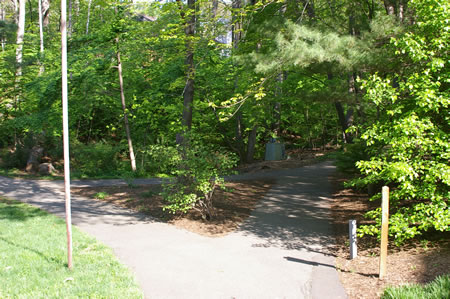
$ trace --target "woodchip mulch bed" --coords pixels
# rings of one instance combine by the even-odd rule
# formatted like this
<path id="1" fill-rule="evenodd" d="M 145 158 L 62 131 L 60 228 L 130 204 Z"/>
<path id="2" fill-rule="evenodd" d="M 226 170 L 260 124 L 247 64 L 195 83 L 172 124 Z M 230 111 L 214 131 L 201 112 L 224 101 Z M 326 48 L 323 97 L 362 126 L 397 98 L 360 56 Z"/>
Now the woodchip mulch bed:
<path id="1" fill-rule="evenodd" d="M 217 216 L 208 221 L 203 219 L 198 211 L 192 210 L 185 214 L 183 213 L 171 214 L 167 211 L 162 210 L 165 204 L 161 195 L 161 185 L 122 186 L 106 187 L 84 188 L 73 188 L 72 191 L 75 195 L 79 195 L 90 198 L 95 198 L 138 211 L 154 217 L 162 221 L 167 222 L 176 226 L 202 235 L 217 237 L 222 236 L 236 229 L 250 214 L 259 200 L 264 196 L 274 183 L 272 180 L 254 180 L 250 181 L 230 182 L 226 183 L 226 190 L 217 189 L 214 193 L 213 202 Z"/>
<path id="2" fill-rule="evenodd" d="M 336 236 L 336 265 L 340 279 L 345 288 L 350 299 L 355 298 L 362 298 L 366 299 L 379 298 L 385 288 L 389 286 L 396 286 L 415 283 L 423 284 L 431 281 L 437 276 L 450 273 L 450 232 L 431 234 L 425 237 L 429 240 L 416 240 L 412 241 L 401 248 L 396 247 L 390 242 L 387 262 L 387 276 L 382 280 L 378 279 L 379 269 L 379 242 L 374 238 L 364 238 L 358 240 L 358 257 L 352 260 L 349 259 L 348 238 L 348 220 L 356 219 L 358 224 L 369 223 L 363 216 L 365 210 L 380 206 L 378 202 L 369 202 L 367 194 L 361 193 L 351 189 L 344 189 L 341 184 L 347 179 L 342 175 L 334 177 L 335 189 L 332 209 Z"/>

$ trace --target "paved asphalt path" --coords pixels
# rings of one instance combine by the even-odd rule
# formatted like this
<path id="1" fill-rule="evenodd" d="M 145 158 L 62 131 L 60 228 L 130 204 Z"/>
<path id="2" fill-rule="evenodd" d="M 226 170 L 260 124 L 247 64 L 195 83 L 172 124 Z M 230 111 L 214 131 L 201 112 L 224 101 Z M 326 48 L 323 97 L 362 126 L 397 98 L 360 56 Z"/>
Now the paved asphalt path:
<path id="1" fill-rule="evenodd" d="M 245 222 L 235 232 L 219 238 L 207 238 L 157 221 L 150 217 L 108 204 L 84 198 L 74 197 L 72 201 L 73 223 L 112 248 L 121 261 L 134 271 L 143 290 L 146 298 L 194 298 L 198 299 L 233 298 L 346 298 L 345 292 L 339 281 L 334 265 L 334 257 L 327 254 L 333 243 L 332 230 L 330 223 L 330 203 L 331 187 L 327 179 L 335 169 L 330 161 L 295 169 L 281 170 L 236 176 L 235 179 L 276 178 L 276 183 Z M 64 218 L 63 182 L 18 180 L 0 177 L 0 195 L 20 200 L 39 207 Z M 120 184 L 125 182 L 118 180 L 106 180 L 100 182 L 74 181 L 73 185 L 80 186 Z M 135 183 L 159 183 L 156 179 Z"/>

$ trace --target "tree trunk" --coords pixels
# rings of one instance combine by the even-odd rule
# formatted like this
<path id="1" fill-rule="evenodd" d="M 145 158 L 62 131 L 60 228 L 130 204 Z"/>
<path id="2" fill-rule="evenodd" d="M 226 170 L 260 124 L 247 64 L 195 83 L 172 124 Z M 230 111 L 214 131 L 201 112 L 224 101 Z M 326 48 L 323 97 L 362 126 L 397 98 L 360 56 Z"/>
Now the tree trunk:
<path id="1" fill-rule="evenodd" d="M 17 27 L 18 25 L 17 32 L 17 37 L 16 42 L 17 46 L 16 51 L 16 76 L 19 77 L 22 75 L 23 50 L 23 44 L 25 25 L 25 0 L 19 0 L 19 13 Z"/>
<path id="2" fill-rule="evenodd" d="M 353 119 L 353 110 L 352 108 L 348 108 L 347 113 L 344 112 L 344 109 L 341 102 L 335 100 L 334 103 L 336 111 L 338 116 L 339 122 L 340 127 L 341 127 L 344 143 L 351 143 L 352 141 L 352 135 L 345 131 L 352 125 Z M 328 79 L 328 80 L 332 80 L 334 75 L 330 72 L 327 73 Z M 335 141 L 338 142 L 338 140 Z"/>
<path id="3" fill-rule="evenodd" d="M 243 119 L 242 111 L 240 110 L 236 113 L 235 132 L 236 142 L 236 146 L 240 160 L 240 163 L 245 163 L 247 159 L 247 155 L 246 155 L 244 142 L 243 135 L 244 130 L 242 117 Z M 232 20 L 232 47 L 235 52 L 238 48 L 239 42 L 241 38 L 241 24 L 236 18 L 233 13 Z M 232 8 L 237 9 L 241 8 L 241 0 L 232 0 Z M 234 92 L 237 92 L 238 84 L 238 76 L 236 73 L 234 80 Z"/>
<path id="4" fill-rule="evenodd" d="M 28 0 L 29 14 L 30 25 L 31 24 L 33 24 L 33 9 L 31 0 Z M 34 34 L 33 29 L 34 29 L 33 26 L 30 26 L 29 28 L 32 34 L 33 32 Z"/>
<path id="5" fill-rule="evenodd" d="M 212 18 L 215 19 L 217 15 L 219 0 L 212 0 Z"/>
<path id="6" fill-rule="evenodd" d="M 90 17 L 91 8 L 92 0 L 89 0 L 88 5 L 87 19 L 86 24 L 86 36 L 89 33 L 89 29 Z"/>
<path id="7" fill-rule="evenodd" d="M 387 14 L 390 15 L 396 16 L 399 20 L 403 22 L 404 20 L 404 16 L 408 0 L 384 0 L 384 4 L 385 8 Z"/>
<path id="8" fill-rule="evenodd" d="M 42 2 L 42 6 L 43 22 L 43 26 L 45 27 L 49 25 L 50 7 L 50 0 L 43 0 Z"/>
<path id="9" fill-rule="evenodd" d="M 238 21 L 234 15 L 233 14 L 232 27 L 232 41 L 233 49 L 237 50 L 242 34 L 242 30 L 241 32 L 242 27 L 242 23 Z M 241 8 L 241 0 L 233 0 L 232 5 L 232 9 L 237 9 Z"/>
<path id="10" fill-rule="evenodd" d="M 384 4 L 386 12 L 389 15 L 396 15 L 396 9 L 395 0 L 384 0 Z"/>
<path id="11" fill-rule="evenodd" d="M 67 30 L 68 30 L 67 34 L 69 38 L 71 37 L 72 33 L 72 0 L 68 0 L 68 26 Z"/>
<path id="12" fill-rule="evenodd" d="M 119 77 L 120 91 L 122 107 L 124 115 L 124 123 L 129 149 L 131 164 L 132 171 L 135 172 L 136 170 L 136 164 L 134 152 L 130 133 L 126 104 L 125 99 L 123 82 L 122 69 L 122 65 L 120 57 L 119 42 L 119 37 L 116 38 L 117 50 L 118 72 Z"/>
<path id="13" fill-rule="evenodd" d="M 254 160 L 254 156 L 256 141 L 257 131 L 257 127 L 255 124 L 252 129 L 250 133 L 249 132 L 247 147 L 247 153 L 246 162 L 248 163 L 252 163 Z"/>
<path id="14" fill-rule="evenodd" d="M 272 130 L 275 135 L 280 136 L 281 132 L 281 102 L 278 100 L 274 103 L 273 110 L 273 117 Z M 275 91 L 275 98 L 277 99 L 281 98 L 283 95 L 282 84 L 284 80 L 284 72 L 280 72 L 277 77 L 277 83 Z"/>
<path id="15" fill-rule="evenodd" d="M 405 8 L 403 3 L 401 1 L 400 5 L 399 3 L 398 16 L 401 22 L 402 21 L 403 23 L 404 17 L 404 8 Z"/>
<path id="16" fill-rule="evenodd" d="M 352 143 L 352 135 L 345 131 L 352 125 L 353 121 L 353 108 L 348 108 L 347 112 L 345 115 L 343 107 L 341 103 L 337 101 L 334 102 L 338 116 L 340 124 L 342 129 L 344 141 L 346 143 Z"/>
<path id="17" fill-rule="evenodd" d="M 241 110 L 239 110 L 236 114 L 236 125 L 235 130 L 236 142 L 236 146 L 240 160 L 241 164 L 246 162 L 246 157 L 244 147 L 243 137 L 243 133 L 242 114 Z"/>
<path id="18" fill-rule="evenodd" d="M 4 5 L 3 0 L 0 4 L 0 21 L 5 21 L 6 17 L 6 14 Z M 3 53 L 5 50 L 5 46 L 6 42 L 4 37 L 1 37 L 0 42 L 2 50 Z"/>
<path id="19" fill-rule="evenodd" d="M 14 0 L 12 1 L 14 5 L 14 20 L 17 25 L 19 22 L 19 6 L 17 1 L 19 0 Z"/>
<path id="20" fill-rule="evenodd" d="M 42 0 L 38 0 L 38 10 L 39 24 L 40 44 L 40 56 L 39 61 L 40 67 L 39 76 L 42 75 L 45 69 L 44 66 L 43 61 L 42 61 L 44 57 L 44 43 L 43 28 L 43 24 L 42 5 Z"/>
<path id="21" fill-rule="evenodd" d="M 314 6 L 313 1 L 309 0 L 308 1 L 304 0 L 303 0 L 304 8 L 306 9 L 308 16 L 310 20 L 314 20 L 316 18 Z"/>
<path id="22" fill-rule="evenodd" d="M 76 16 L 77 18 L 79 17 L 80 9 L 80 1 L 78 0 L 76 0 L 75 3 Z"/>
<path id="23" fill-rule="evenodd" d="M 195 32 L 195 22 L 196 18 L 195 9 L 195 0 L 187 0 L 187 15 L 182 8 L 180 15 L 184 21 L 184 29 L 186 37 L 185 47 L 186 51 L 185 61 L 186 73 L 186 82 L 185 87 L 183 93 L 183 105 L 182 124 L 185 129 L 190 130 L 192 126 L 192 114 L 194 95 L 194 82 L 195 73 L 194 58 L 193 39 Z M 181 2 L 178 0 L 179 4 L 181 8 Z"/>
<path id="24" fill-rule="evenodd" d="M 25 26 L 25 0 L 19 0 L 19 14 L 17 26 L 18 26 L 16 44 L 17 44 L 16 51 L 16 81 L 15 79 L 17 93 L 16 94 L 15 106 L 17 107 L 20 100 L 20 82 L 22 74 L 23 50 L 23 45 Z"/>

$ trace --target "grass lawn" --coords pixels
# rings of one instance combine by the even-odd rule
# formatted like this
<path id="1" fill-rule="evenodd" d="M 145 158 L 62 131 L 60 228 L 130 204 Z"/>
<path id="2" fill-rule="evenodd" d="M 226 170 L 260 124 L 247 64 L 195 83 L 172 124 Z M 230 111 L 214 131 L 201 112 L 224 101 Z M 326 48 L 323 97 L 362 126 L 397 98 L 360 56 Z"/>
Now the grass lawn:
<path id="1" fill-rule="evenodd" d="M 0 298 L 143 298 L 142 293 L 134 277 L 126 267 L 120 264 L 110 249 L 100 243 L 93 238 L 73 227 L 73 234 L 74 254 L 73 258 L 74 266 L 72 271 L 67 269 L 66 238 L 65 221 L 37 208 L 0 197 Z"/>
<path id="2" fill-rule="evenodd" d="M 384 292 L 382 298 L 385 299 L 443 299 L 450 298 L 450 276 L 448 275 L 437 277 L 433 282 L 432 282 L 424 286 L 418 285 L 416 284 L 393 288 L 387 288 Z"/>

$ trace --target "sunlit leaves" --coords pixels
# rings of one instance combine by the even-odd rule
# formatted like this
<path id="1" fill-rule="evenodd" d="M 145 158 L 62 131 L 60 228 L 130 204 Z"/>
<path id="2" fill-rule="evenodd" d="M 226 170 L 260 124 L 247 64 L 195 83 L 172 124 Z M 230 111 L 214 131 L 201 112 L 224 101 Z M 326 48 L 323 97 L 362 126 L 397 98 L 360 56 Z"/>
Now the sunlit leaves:
<path id="1" fill-rule="evenodd" d="M 393 74 L 382 76 L 376 73 L 361 82 L 366 91 L 366 99 L 374 103 L 381 109 L 380 118 L 376 123 L 366 129 L 362 136 L 366 143 L 372 159 L 358 162 L 357 166 L 365 176 L 353 182 L 357 186 L 382 182 L 393 186 L 391 196 L 392 215 L 390 221 L 390 234 L 398 244 L 431 229 L 442 231 L 449 231 L 450 219 L 450 211 L 447 204 L 450 193 L 449 167 L 450 145 L 448 135 L 448 116 L 449 94 L 448 89 L 443 88 L 449 75 L 446 58 L 448 45 L 448 11 L 449 5 L 447 1 L 417 0 L 411 2 L 416 11 L 417 23 L 403 35 L 392 39 L 392 45 L 404 68 Z M 379 234 L 378 226 L 371 225 L 360 229 L 361 234 Z M 367 217 L 380 220 L 380 212 L 367 213 Z"/>

